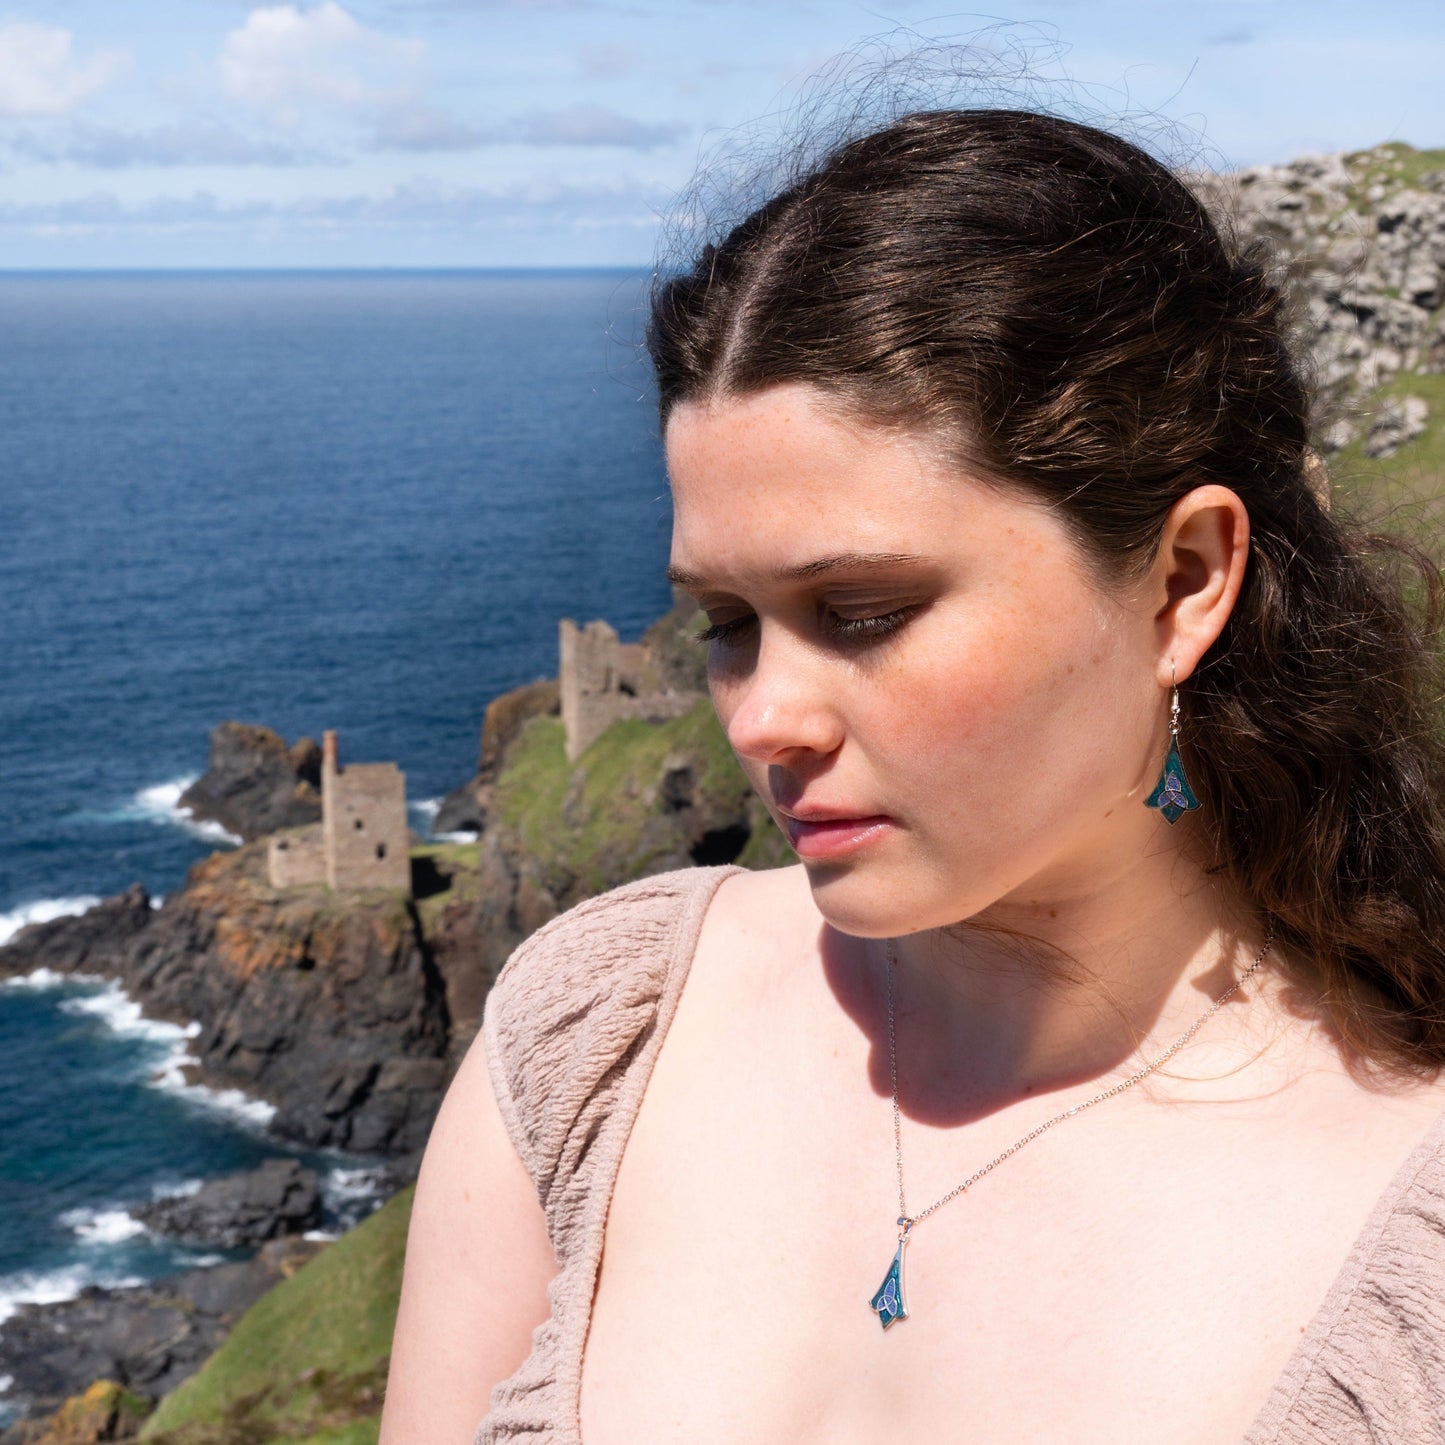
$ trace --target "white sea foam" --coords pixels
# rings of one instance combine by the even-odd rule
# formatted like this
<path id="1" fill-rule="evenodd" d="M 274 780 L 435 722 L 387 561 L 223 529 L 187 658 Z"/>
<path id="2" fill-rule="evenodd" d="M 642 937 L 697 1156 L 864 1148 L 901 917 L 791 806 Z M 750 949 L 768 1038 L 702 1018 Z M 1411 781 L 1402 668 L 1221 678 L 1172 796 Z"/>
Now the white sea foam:
<path id="1" fill-rule="evenodd" d="M 473 830 L 454 830 L 431 835 L 432 841 L 444 842 L 467 843 L 475 842 L 478 836 L 477 832 Z"/>
<path id="2" fill-rule="evenodd" d="M 157 1200 L 191 1197 L 200 1191 L 203 1181 L 197 1178 L 178 1181 L 164 1180 L 154 1183 L 152 1187 L 152 1199 Z"/>
<path id="3" fill-rule="evenodd" d="M 373 1200 L 380 1195 L 387 1173 L 386 1166 L 333 1166 L 324 1177 L 322 1188 L 324 1195 L 331 1201 L 339 1205 L 346 1202 Z"/>
<path id="4" fill-rule="evenodd" d="M 71 981 L 71 976 L 43 966 L 25 975 L 19 975 L 0 981 L 0 987 L 41 991 L 57 988 Z"/>
<path id="5" fill-rule="evenodd" d="M 10 1374 L 0 1375 L 0 1394 L 7 1393 L 14 1381 L 14 1377 Z"/>
<path id="6" fill-rule="evenodd" d="M 176 1045 L 199 1034 L 202 1025 L 194 1020 L 184 1026 L 144 1017 L 139 1004 L 129 997 L 118 982 L 109 981 L 96 991 L 65 1000 L 58 1005 L 60 1012 L 77 1015 L 90 1015 L 99 1019 L 116 1034 L 153 1042 Z"/>
<path id="7" fill-rule="evenodd" d="M 85 1286 L 94 1284 L 112 1288 L 130 1287 L 145 1282 L 138 1277 L 109 1274 L 84 1264 L 73 1264 L 50 1271 L 39 1272 L 29 1271 L 0 1277 L 0 1323 L 10 1317 L 20 1305 L 30 1303 L 54 1303 L 75 1298 Z"/>
<path id="8" fill-rule="evenodd" d="M 303 1232 L 302 1238 L 307 1241 L 330 1242 L 339 1237 L 336 1233 L 318 1229 Z"/>
<path id="9" fill-rule="evenodd" d="M 180 798 L 198 776 L 193 774 L 140 789 L 129 802 L 118 807 L 101 811 L 84 810 L 79 816 L 84 819 L 106 823 L 146 821 L 169 826 L 179 826 L 208 841 L 237 845 L 242 839 L 214 821 L 196 819 L 189 808 L 180 807 Z"/>
<path id="10" fill-rule="evenodd" d="M 59 1217 L 59 1222 L 72 1229 L 81 1242 L 90 1245 L 104 1246 L 116 1244 L 146 1232 L 146 1227 L 123 1209 L 78 1207 L 64 1212 Z"/>
<path id="11" fill-rule="evenodd" d="M 441 806 L 442 798 L 438 797 L 409 800 L 408 806 L 421 815 L 429 822 L 434 819 Z"/>
<path id="12" fill-rule="evenodd" d="M 194 1020 L 184 1025 L 144 1017 L 141 1008 L 116 981 L 107 981 L 94 991 L 64 1000 L 58 1006 L 63 1013 L 97 1018 L 115 1033 L 165 1047 L 163 1057 L 148 1066 L 147 1081 L 200 1107 L 216 1110 L 247 1126 L 264 1131 L 277 1110 L 273 1104 L 249 1096 L 237 1089 L 216 1087 L 186 1080 L 186 1066 L 196 1061 L 186 1045 L 202 1031 L 201 1023 Z"/>
<path id="13" fill-rule="evenodd" d="M 0 945 L 7 943 L 26 925 L 81 914 L 101 900 L 92 894 L 70 897 L 37 900 L 17 907 L 7 912 L 0 913 Z"/>
<path id="14" fill-rule="evenodd" d="M 196 819 L 189 808 L 181 807 L 179 801 L 184 792 L 197 779 L 195 774 L 139 790 L 135 797 L 133 806 L 139 816 L 165 823 L 176 824 L 207 840 L 238 845 L 244 840 L 217 822 Z"/>
<path id="15" fill-rule="evenodd" d="M 174 1051 L 151 1075 L 149 1081 L 155 1086 L 173 1093 L 190 1103 L 226 1114 L 235 1121 L 264 1132 L 276 1112 L 276 1106 L 264 1100 L 251 1097 L 239 1089 L 214 1087 L 203 1083 L 190 1082 L 185 1078 L 184 1067 L 195 1060 L 181 1047 Z M 191 1025 L 198 1030 L 200 1025 Z"/>

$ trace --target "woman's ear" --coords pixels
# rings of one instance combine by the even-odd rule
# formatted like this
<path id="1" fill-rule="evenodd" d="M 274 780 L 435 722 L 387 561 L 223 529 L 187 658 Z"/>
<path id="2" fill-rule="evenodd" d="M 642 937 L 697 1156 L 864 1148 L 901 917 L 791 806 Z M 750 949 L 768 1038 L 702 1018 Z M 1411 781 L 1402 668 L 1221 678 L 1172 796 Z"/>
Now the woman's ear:
<path id="1" fill-rule="evenodd" d="M 1203 654 L 1221 633 L 1235 605 L 1243 582 L 1248 555 L 1249 515 L 1238 495 L 1224 486 L 1210 484 L 1190 491 L 1171 508 L 1163 527 L 1154 570 L 1153 589 L 1157 602 L 1155 621 L 1159 653 L 1159 682 L 1167 687 L 1173 670 L 1181 682 L 1193 672 Z"/>

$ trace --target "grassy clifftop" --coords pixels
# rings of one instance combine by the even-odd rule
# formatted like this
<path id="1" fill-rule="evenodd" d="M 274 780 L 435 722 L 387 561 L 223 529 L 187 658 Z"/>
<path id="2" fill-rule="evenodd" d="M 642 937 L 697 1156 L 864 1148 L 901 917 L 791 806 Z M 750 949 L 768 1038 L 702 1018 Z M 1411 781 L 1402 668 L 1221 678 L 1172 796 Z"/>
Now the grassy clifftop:
<path id="1" fill-rule="evenodd" d="M 141 1438 L 157 1445 L 260 1445 L 291 1440 L 312 1445 L 374 1445 L 399 1297 L 406 1234 L 415 1186 L 398 1193 L 378 1212 L 326 1248 L 290 1278 L 277 1285 L 242 1316 L 223 1345 L 193 1377 L 161 1402 L 142 1429 Z"/>

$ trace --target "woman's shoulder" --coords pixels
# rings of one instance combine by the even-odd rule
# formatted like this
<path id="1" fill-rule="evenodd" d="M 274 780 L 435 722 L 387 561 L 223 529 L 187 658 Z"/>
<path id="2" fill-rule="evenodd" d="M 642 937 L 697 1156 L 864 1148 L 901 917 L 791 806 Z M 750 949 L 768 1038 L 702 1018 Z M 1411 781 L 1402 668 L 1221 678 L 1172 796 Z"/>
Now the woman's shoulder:
<path id="1" fill-rule="evenodd" d="M 734 865 L 677 869 L 634 880 L 577 903 L 538 928 L 515 949 L 500 972 L 486 1002 L 489 1012 L 522 1005 L 529 1014 L 558 1000 L 574 1011 L 581 989 L 584 996 L 606 996 L 615 983 L 618 969 L 656 978 L 671 949 L 685 937 L 689 924 L 700 919 L 719 884 L 730 875 L 746 872 Z"/>
<path id="2" fill-rule="evenodd" d="M 507 1129 L 524 1163 L 542 1188 L 580 1120 L 605 1105 L 640 1048 L 686 971 L 709 904 L 723 880 L 746 871 L 732 865 L 678 869 L 638 879 L 583 901 L 543 925 L 513 951 L 489 993 L 483 1012 L 482 1032 L 491 1080 Z"/>

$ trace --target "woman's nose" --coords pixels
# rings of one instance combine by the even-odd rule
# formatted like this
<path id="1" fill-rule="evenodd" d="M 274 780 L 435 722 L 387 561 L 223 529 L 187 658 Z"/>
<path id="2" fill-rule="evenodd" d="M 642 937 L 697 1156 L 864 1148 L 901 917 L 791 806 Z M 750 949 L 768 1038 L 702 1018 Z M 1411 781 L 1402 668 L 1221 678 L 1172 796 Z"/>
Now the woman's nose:
<path id="1" fill-rule="evenodd" d="M 721 681 L 721 709 L 729 742 L 739 756 L 765 763 L 785 762 L 799 752 L 826 755 L 837 749 L 842 740 L 841 720 L 826 675 L 826 664 L 796 641 L 774 632 L 770 638 L 765 627 L 753 664 L 747 673 Z"/>

